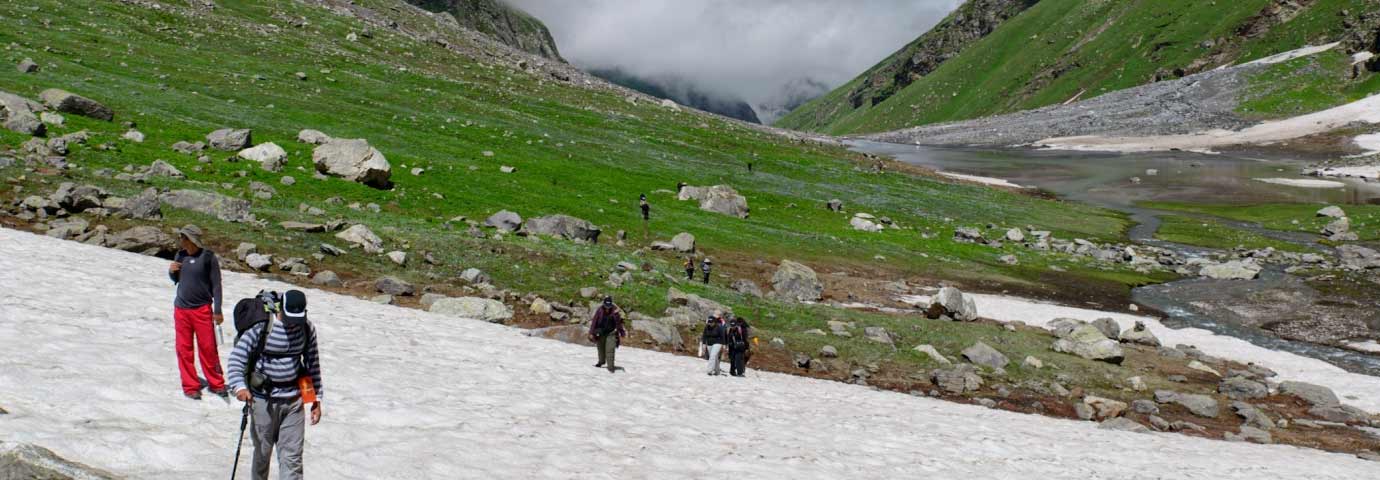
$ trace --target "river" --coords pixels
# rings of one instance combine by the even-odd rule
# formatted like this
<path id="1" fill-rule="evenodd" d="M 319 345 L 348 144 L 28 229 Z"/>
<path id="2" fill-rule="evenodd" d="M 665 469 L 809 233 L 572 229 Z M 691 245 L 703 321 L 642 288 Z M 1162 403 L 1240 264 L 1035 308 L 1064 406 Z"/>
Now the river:
<path id="1" fill-rule="evenodd" d="M 1139 201 L 1162 201 L 1210 204 L 1306 203 L 1347 205 L 1380 203 L 1380 184 L 1350 179 L 1319 179 L 1299 174 L 1308 162 L 1284 158 L 1251 158 L 1229 155 L 1210 155 L 1182 152 L 1131 154 L 1108 154 L 1043 150 L 938 148 L 851 140 L 848 145 L 855 151 L 884 156 L 941 172 L 991 178 L 1050 192 L 1064 199 L 1083 202 L 1127 213 L 1135 224 L 1128 234 L 1133 241 L 1201 255 L 1206 249 L 1162 241 L 1154 238 L 1162 212 L 1136 206 Z M 1243 299 L 1271 291 L 1293 294 L 1308 288 L 1301 280 L 1270 267 L 1253 281 L 1228 281 L 1193 278 L 1133 289 L 1132 301 L 1166 313 L 1165 325 L 1202 328 L 1221 334 L 1240 338 L 1264 347 L 1321 359 L 1353 372 L 1380 376 L 1380 356 L 1318 344 L 1284 339 L 1268 331 L 1205 312 L 1201 306 L 1206 297 Z M 1329 253 L 1326 248 L 1316 245 L 1313 235 L 1267 230 L 1252 224 L 1224 221 L 1228 224 L 1280 240 L 1292 242 Z M 1290 184 L 1315 184 L 1323 180 L 1326 188 L 1294 186 Z"/>

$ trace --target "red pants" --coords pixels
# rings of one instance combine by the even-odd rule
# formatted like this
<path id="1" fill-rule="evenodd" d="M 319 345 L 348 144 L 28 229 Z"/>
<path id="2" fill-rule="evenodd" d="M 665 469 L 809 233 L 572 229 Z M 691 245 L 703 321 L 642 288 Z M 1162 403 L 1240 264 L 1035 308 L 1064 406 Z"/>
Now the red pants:
<path id="1" fill-rule="evenodd" d="M 202 369 L 209 388 L 213 391 L 223 391 L 225 387 L 219 359 L 210 304 L 191 309 L 174 308 L 175 330 L 175 346 L 182 387 L 185 393 L 192 394 L 200 391 L 201 384 L 198 378 L 194 362 L 194 351 L 198 351 Z"/>

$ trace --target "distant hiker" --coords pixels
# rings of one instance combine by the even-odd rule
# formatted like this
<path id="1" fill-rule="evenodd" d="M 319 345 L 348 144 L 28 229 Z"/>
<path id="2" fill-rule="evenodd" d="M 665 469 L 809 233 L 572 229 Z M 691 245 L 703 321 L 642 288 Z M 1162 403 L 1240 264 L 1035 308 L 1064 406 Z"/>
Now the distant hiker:
<path id="1" fill-rule="evenodd" d="M 684 268 L 687 276 L 687 280 L 693 281 L 695 276 L 695 264 L 693 256 L 687 256 L 684 264 Z"/>
<path id="2" fill-rule="evenodd" d="M 180 248 L 169 268 L 169 277 L 176 285 L 174 307 L 175 349 L 183 392 L 186 397 L 200 400 L 203 386 L 196 373 L 195 358 L 199 357 L 206 384 L 212 394 L 227 397 L 225 382 L 221 369 L 214 326 L 223 322 L 222 307 L 222 278 L 218 259 L 215 253 L 203 248 L 200 229 L 194 225 L 187 225 L 178 230 Z"/>
<path id="3" fill-rule="evenodd" d="M 708 285 L 712 266 L 712 260 L 706 256 L 702 261 L 700 267 L 702 271 L 703 275 L 703 283 Z"/>
<path id="4" fill-rule="evenodd" d="M 611 374 L 617 370 L 615 362 L 616 350 L 620 343 L 620 339 L 626 336 L 623 321 L 623 313 L 610 296 L 605 296 L 601 306 L 595 311 L 591 320 L 588 335 L 598 351 L 598 362 L 594 367 L 606 367 Z"/>
<path id="5" fill-rule="evenodd" d="M 714 376 L 721 375 L 720 360 L 722 353 L 723 346 L 726 340 L 726 330 L 722 318 L 722 313 L 716 312 L 707 318 L 701 338 L 701 344 L 707 356 L 708 364 L 707 375 Z"/>
<path id="6" fill-rule="evenodd" d="M 751 174 L 753 171 L 753 163 L 749 161 L 748 163 L 747 161 L 747 169 Z"/>
<path id="7" fill-rule="evenodd" d="M 741 318 L 733 318 L 729 323 L 727 328 L 726 341 L 729 350 L 730 368 L 730 375 L 740 377 L 744 376 L 750 349 L 749 327 L 746 321 Z"/>
<path id="8" fill-rule="evenodd" d="M 650 207 L 646 195 L 643 193 L 640 197 L 640 208 L 642 216 L 644 222 L 649 221 Z"/>
<path id="9" fill-rule="evenodd" d="M 683 182 L 678 182 L 677 187 L 677 194 L 679 194 L 687 185 L 687 183 Z"/>
<path id="10" fill-rule="evenodd" d="M 302 459 L 305 427 L 304 403 L 311 403 L 310 423 L 315 426 L 322 417 L 321 395 L 322 381 L 316 330 L 307 318 L 306 297 L 300 290 L 288 290 L 278 306 L 269 305 L 270 312 L 266 320 L 246 329 L 237 341 L 231 354 L 227 371 L 230 384 L 238 399 L 249 404 L 252 418 L 252 438 L 254 447 L 252 479 L 267 480 L 272 450 L 277 449 L 280 479 L 300 480 L 304 476 Z"/>

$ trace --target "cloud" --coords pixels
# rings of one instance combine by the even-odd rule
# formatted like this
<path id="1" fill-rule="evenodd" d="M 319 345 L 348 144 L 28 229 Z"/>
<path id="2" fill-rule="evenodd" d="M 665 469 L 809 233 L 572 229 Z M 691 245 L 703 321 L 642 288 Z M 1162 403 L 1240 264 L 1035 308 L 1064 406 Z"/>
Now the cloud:
<path id="1" fill-rule="evenodd" d="M 744 99 L 754 105 L 773 100 L 790 82 L 808 78 L 833 88 L 843 84 L 923 33 L 956 7 L 961 0 L 507 0 L 543 21 L 551 30 L 563 57 L 581 68 L 617 68 L 644 78 L 680 77 L 710 92 Z"/>

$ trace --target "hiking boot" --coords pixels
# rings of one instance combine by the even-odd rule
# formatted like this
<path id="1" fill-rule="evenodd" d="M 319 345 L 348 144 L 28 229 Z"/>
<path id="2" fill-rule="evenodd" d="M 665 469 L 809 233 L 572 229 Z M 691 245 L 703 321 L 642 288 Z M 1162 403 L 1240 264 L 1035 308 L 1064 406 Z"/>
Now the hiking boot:
<path id="1" fill-rule="evenodd" d="M 594 365 L 592 365 L 596 368 L 600 368 L 604 367 L 604 364 L 602 363 L 597 363 Z"/>
<path id="2" fill-rule="evenodd" d="M 202 398 L 200 391 L 190 393 L 184 392 L 184 396 L 189 399 L 194 400 L 201 400 Z"/>
<path id="3" fill-rule="evenodd" d="M 219 390 L 210 390 L 210 394 L 211 393 L 223 399 L 229 399 L 229 394 L 228 389 L 223 389 Z"/>

